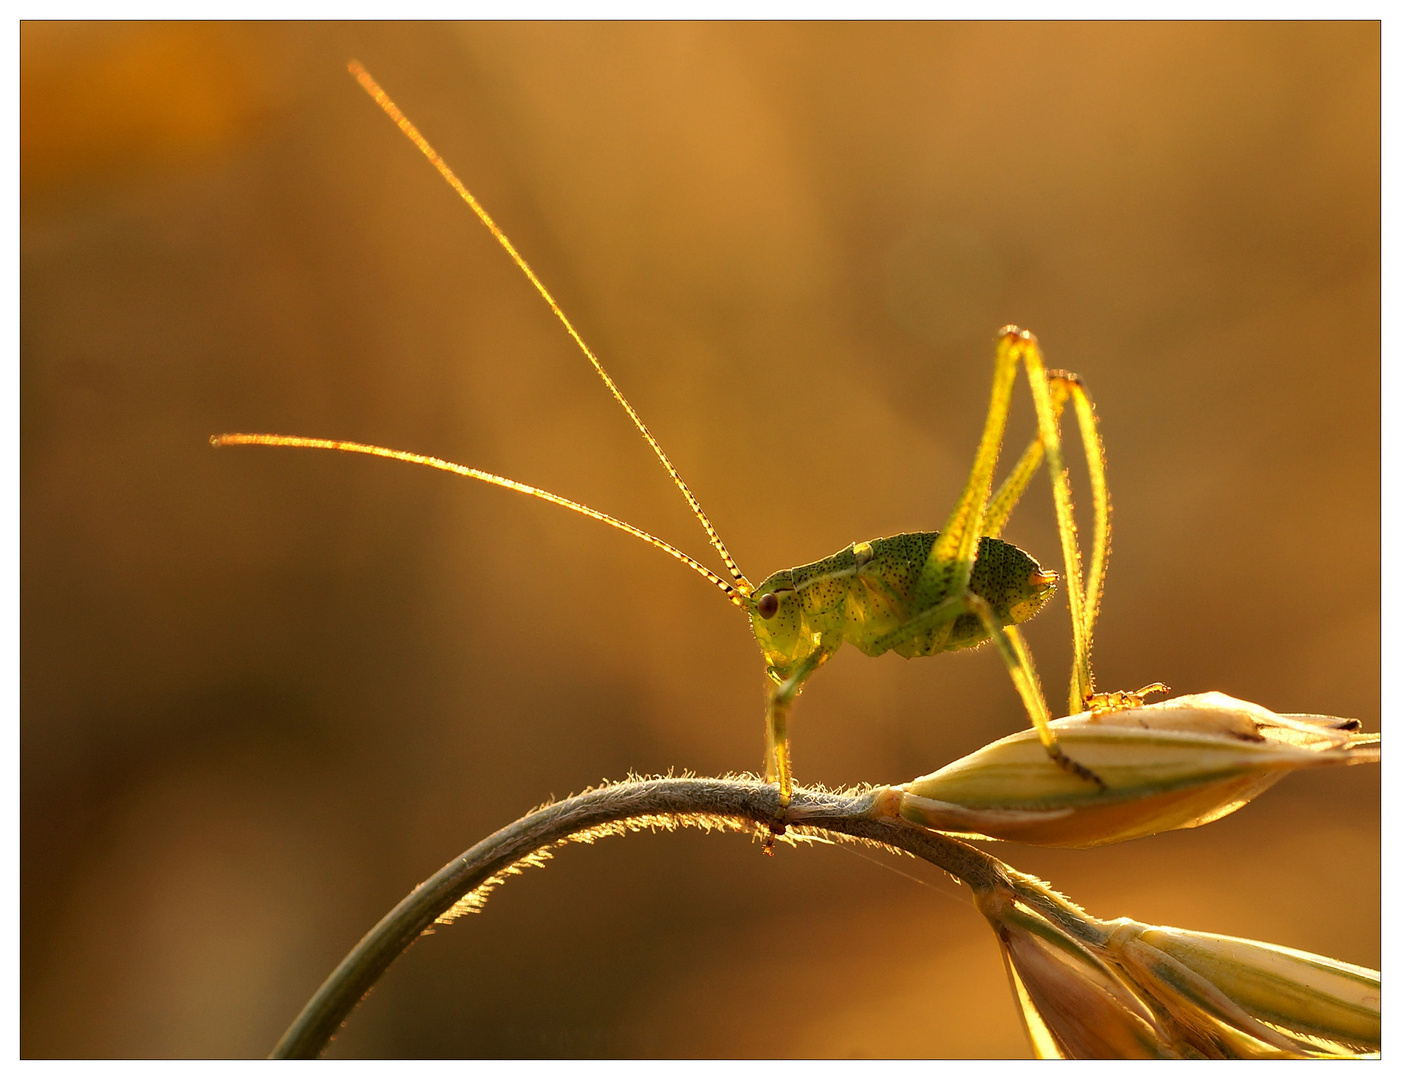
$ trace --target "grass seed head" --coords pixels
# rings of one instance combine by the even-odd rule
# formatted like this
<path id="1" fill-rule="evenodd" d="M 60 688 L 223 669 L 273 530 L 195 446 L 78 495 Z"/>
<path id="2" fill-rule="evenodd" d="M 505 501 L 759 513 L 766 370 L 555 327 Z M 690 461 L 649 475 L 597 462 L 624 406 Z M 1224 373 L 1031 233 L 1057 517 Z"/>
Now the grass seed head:
<path id="1" fill-rule="evenodd" d="M 1101 789 L 1053 763 L 1033 730 L 1026 730 L 993 743 L 937 771 L 900 786 L 899 816 L 918 825 L 964 836 L 1053 846 L 1090 847 L 1207 823 L 1235 811 L 1294 769 L 1379 761 L 1379 736 L 1357 732 L 1355 722 L 1332 717 L 1279 714 L 1217 692 L 1111 712 L 1083 713 L 1051 724 L 1064 754 L 1105 781 Z"/>

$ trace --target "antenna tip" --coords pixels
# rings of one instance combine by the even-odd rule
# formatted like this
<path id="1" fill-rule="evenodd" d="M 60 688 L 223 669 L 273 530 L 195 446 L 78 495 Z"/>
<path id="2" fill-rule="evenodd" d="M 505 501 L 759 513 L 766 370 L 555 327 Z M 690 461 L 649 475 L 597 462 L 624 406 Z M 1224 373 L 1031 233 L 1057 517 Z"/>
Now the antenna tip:
<path id="1" fill-rule="evenodd" d="M 222 437 L 217 435 L 208 437 L 210 445 L 216 448 L 222 446 Z"/>

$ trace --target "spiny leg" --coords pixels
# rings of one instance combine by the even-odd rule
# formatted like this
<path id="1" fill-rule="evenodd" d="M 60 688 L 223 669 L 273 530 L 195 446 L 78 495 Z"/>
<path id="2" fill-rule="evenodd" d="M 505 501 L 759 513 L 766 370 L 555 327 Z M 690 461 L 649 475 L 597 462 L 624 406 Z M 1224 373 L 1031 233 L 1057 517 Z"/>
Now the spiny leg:
<path id="1" fill-rule="evenodd" d="M 993 642 L 1008 671 L 1041 742 L 1051 760 L 1062 769 L 1104 788 L 1104 783 L 1094 772 L 1070 758 L 1061 748 L 1050 725 L 1051 716 L 1029 651 L 1016 626 L 1003 626 L 984 599 L 975 593 L 967 592 L 960 596 L 950 598 L 921 613 L 899 628 L 876 641 L 876 651 L 885 651 L 940 625 L 951 626 L 954 620 L 966 613 L 977 617 Z"/>
<path id="2" fill-rule="evenodd" d="M 1085 625 L 1086 655 L 1084 665 L 1088 678 L 1086 693 L 1093 693 L 1093 676 L 1088 654 L 1092 646 L 1094 630 L 1102 599 L 1111 539 L 1110 522 L 1110 504 L 1105 471 L 1105 455 L 1093 404 L 1083 383 L 1075 376 L 1067 376 L 1072 380 L 1071 391 L 1090 478 L 1095 527 L 1094 543 L 1089 574 L 1085 587 Z"/>
<path id="3" fill-rule="evenodd" d="M 976 610 L 1006 663 L 1026 708 L 1053 760 L 1063 759 L 1049 726 L 1049 711 L 1026 649 L 1015 647 L 997 619 L 991 618 L 986 603 L 969 591 L 969 582 L 978 547 L 1018 365 L 1025 361 L 1037 410 L 1039 451 L 1045 455 L 1056 488 L 1058 517 L 1066 541 L 1065 522 L 1070 524 L 1069 546 L 1066 551 L 1067 574 L 1071 579 L 1071 613 L 1076 633 L 1077 659 L 1081 654 L 1081 610 L 1079 553 L 1074 538 L 1068 488 L 1060 453 L 1057 422 L 1059 411 L 1054 401 L 1047 373 L 1031 334 L 1009 325 L 1001 331 L 997 344 L 991 398 L 983 432 L 966 485 L 927 558 L 914 593 L 936 601 L 931 607 L 876 643 L 877 653 L 942 624 L 945 638 L 958 615 Z M 1026 452 L 998 509 L 1004 520 L 1038 465 L 1036 447 Z M 1072 674 L 1072 694 L 1077 686 Z"/>
<path id="4" fill-rule="evenodd" d="M 790 749 L 787 731 L 787 716 L 793 700 L 801 690 L 803 683 L 832 654 L 822 647 L 821 635 L 818 635 L 814 652 L 800 662 L 788 677 L 770 689 L 767 702 L 766 748 L 765 763 L 766 781 L 778 783 L 780 807 L 785 809 L 791 802 L 793 788 Z"/>
<path id="5" fill-rule="evenodd" d="M 970 608 L 987 629 L 1027 708 L 1042 744 L 1051 760 L 1062 769 L 1094 784 L 1102 790 L 1106 788 L 1104 781 L 1092 770 L 1068 757 L 1060 746 L 1050 725 L 1050 716 L 1030 653 L 1016 625 L 1002 627 L 983 599 L 970 594 Z"/>
<path id="6" fill-rule="evenodd" d="M 1058 428 L 1047 373 L 1034 335 L 1024 332 L 1020 336 L 1020 353 L 1026 368 L 1038 422 L 1038 436 L 1044 448 L 1047 468 L 1051 478 L 1066 575 L 1066 589 L 1072 624 L 1075 659 L 1070 681 L 1069 710 L 1073 714 L 1081 709 L 1087 694 L 1093 692 L 1089 664 L 1089 641 L 1087 636 L 1086 603 L 1082 565 L 1068 475 L 1062 455 Z M 1106 502 L 1106 534 L 1107 538 L 1107 506 Z"/>
<path id="7" fill-rule="evenodd" d="M 1071 390 L 1090 474 L 1095 520 L 1095 542 L 1085 596 L 1085 656 L 1083 666 L 1088 680 L 1083 689 L 1082 707 L 1097 712 L 1140 707 L 1149 694 L 1170 692 L 1170 687 L 1156 681 L 1133 691 L 1095 692 L 1089 655 L 1104 588 L 1105 575 L 1110 547 L 1110 504 L 1105 475 L 1104 450 L 1092 402 L 1084 385 L 1074 376 L 1069 377 L 1074 380 Z"/>
<path id="8" fill-rule="evenodd" d="M 1070 712 L 1079 711 L 1092 688 L 1082 568 L 1068 479 L 1061 452 L 1055 396 L 1034 335 L 1010 325 L 999 334 L 991 398 L 985 426 L 965 488 L 925 562 L 916 593 L 928 597 L 958 597 L 966 593 L 988 505 L 992 476 L 1000 449 L 1018 363 L 1025 364 L 1037 416 L 1038 440 L 1051 476 L 1065 565 L 1075 649 L 1070 691 Z M 1077 398 L 1077 419 L 1088 417 L 1093 439 L 1086 433 L 1087 452 L 1100 474 L 1094 485 L 1097 494 L 1104 493 L 1102 457 L 1091 409 L 1080 410 L 1074 382 L 1067 381 L 1068 392 Z M 1020 493 L 1014 485 L 1024 486 L 1034 472 L 1034 449 L 1022 455 L 1027 467 L 1013 469 L 1013 485 L 997 508 L 1003 522 Z M 1108 496 L 1096 499 L 1096 540 L 1108 538 Z M 1098 582 L 1103 583 L 1103 554 L 1096 561 L 1100 568 Z"/>
<path id="9" fill-rule="evenodd" d="M 969 478 L 925 565 L 920 584 L 930 596 L 929 587 L 942 577 L 943 588 L 933 591 L 947 596 L 956 595 L 965 589 L 981 536 L 997 537 L 1043 459 L 1048 441 L 1054 445 L 1059 460 L 1058 421 L 1066 401 L 1074 396 L 1082 426 L 1088 415 L 1090 428 L 1085 431 L 1087 457 L 1100 465 L 1094 485 L 1096 493 L 1096 566 L 1102 568 L 1098 538 L 1108 535 L 1107 500 L 1103 480 L 1103 454 L 1089 401 L 1077 376 L 1067 372 L 1045 370 L 1037 352 L 1034 359 L 1027 359 L 1029 382 L 1034 382 L 1038 372 L 1050 404 L 1048 424 L 1038 408 L 1038 433 L 992 498 L 988 497 L 1005 427 L 1017 365 L 1037 346 L 1033 334 L 1008 325 L 999 335 L 991 399 L 984 429 Z M 1091 431 L 1097 453 L 1090 451 Z"/>
<path id="10" fill-rule="evenodd" d="M 1034 437 L 1016 464 L 993 495 L 986 508 L 981 529 L 981 536 L 998 538 L 1007 520 L 1043 461 L 1044 451 L 1040 437 Z M 1070 381 L 1076 377 L 1060 372 L 1048 372 L 1055 415 L 1058 419 L 1070 394 Z"/>
<path id="11" fill-rule="evenodd" d="M 1103 589 L 1110 541 L 1109 505 L 1102 444 L 1092 402 L 1081 380 L 1070 372 L 1046 370 L 1035 336 L 1012 325 L 999 334 L 991 399 L 984 430 L 966 486 L 924 565 L 918 588 L 921 595 L 948 597 L 947 604 L 972 595 L 967 589 L 980 535 L 997 536 L 1044 457 L 1050 474 L 1065 567 L 1075 655 L 1070 681 L 1069 712 L 1090 708 L 1115 708 L 1141 702 L 1142 693 L 1095 694 L 1089 653 Z M 1094 540 L 1089 581 L 1085 582 L 1068 475 L 1061 450 L 1058 421 L 1066 401 L 1073 400 L 1090 473 L 1094 515 Z M 1038 434 L 995 495 L 989 500 L 992 475 L 1000 449 L 1018 363 L 1025 364 L 1036 413 Z M 1016 651 L 1011 642 L 1022 640 L 1014 627 L 993 626 L 983 620 L 1017 682 L 1018 677 L 1009 658 Z M 901 640 L 913 635 L 902 628 L 888 637 Z M 1037 710 L 1024 690 L 1023 697 L 1035 721 Z M 914 621 L 933 627 L 928 611 Z M 1051 732 L 1037 723 L 1045 741 Z M 1153 684 L 1142 692 L 1155 692 L 1161 684 Z M 1045 704 L 1038 685 L 1034 696 Z M 1023 646 L 1027 670 L 1031 660 Z"/>
<path id="12" fill-rule="evenodd" d="M 1077 704 L 1072 697 L 1071 708 L 1074 712 L 1089 702 L 1093 693 L 1093 675 L 1088 653 L 1092 646 L 1094 627 L 1102 596 L 1110 541 L 1109 500 L 1105 478 L 1104 453 L 1092 402 L 1083 383 L 1076 374 L 1053 370 L 1046 372 L 1056 430 L 1066 401 L 1073 399 L 1091 481 L 1095 528 L 1091 567 L 1082 602 L 1084 662 L 1077 655 L 1075 670 L 1084 672 L 1087 678 L 1083 699 Z M 1006 521 L 1044 457 L 1044 443 L 1039 434 L 1028 446 L 1021 458 L 992 498 L 985 513 L 982 531 L 985 536 L 998 537 Z"/>
<path id="13" fill-rule="evenodd" d="M 993 475 L 1002 442 L 1021 345 L 1021 332 L 1009 327 L 1004 329 L 998 341 L 991 398 L 983 432 L 967 482 L 955 506 L 929 553 L 916 587 L 916 595 L 931 597 L 955 597 L 965 594 L 977 552 Z"/>
<path id="14" fill-rule="evenodd" d="M 1070 372 L 1045 371 L 1035 336 L 1024 334 L 1024 359 L 1038 415 L 1038 441 L 1044 447 L 1053 483 L 1059 529 L 1067 571 L 1067 584 L 1075 642 L 1075 656 L 1069 696 L 1069 711 L 1103 711 L 1140 706 L 1147 694 L 1169 692 L 1165 684 L 1154 682 L 1136 691 L 1095 692 L 1090 654 L 1103 591 L 1111 539 L 1109 494 L 1107 488 L 1104 451 L 1093 403 L 1082 381 Z M 1083 579 L 1068 473 L 1060 454 L 1059 417 L 1066 394 L 1074 404 L 1091 484 L 1094 521 L 1094 540 L 1088 581 Z"/>

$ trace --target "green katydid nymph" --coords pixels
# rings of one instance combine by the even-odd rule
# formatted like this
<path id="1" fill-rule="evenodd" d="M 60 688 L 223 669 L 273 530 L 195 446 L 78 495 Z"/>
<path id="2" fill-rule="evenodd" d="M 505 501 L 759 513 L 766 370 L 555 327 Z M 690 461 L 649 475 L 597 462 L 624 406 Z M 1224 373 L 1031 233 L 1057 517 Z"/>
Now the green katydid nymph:
<path id="1" fill-rule="evenodd" d="M 994 643 L 1052 760 L 1093 785 L 1100 779 L 1061 752 L 1049 725 L 1051 718 L 1030 654 L 1017 628 L 1045 605 L 1060 577 L 997 536 L 1044 457 L 1052 480 L 1075 645 L 1069 711 L 1132 705 L 1158 684 L 1133 693 L 1095 694 L 1089 662 L 1090 643 L 1102 591 L 1109 539 L 1109 506 L 1102 449 L 1092 403 L 1078 377 L 1045 368 L 1035 337 L 1015 327 L 1005 327 L 998 337 L 991 402 L 968 482 L 941 532 L 906 533 L 854 544 L 819 562 L 775 573 L 756 586 L 744 576 L 675 467 L 540 280 L 490 216 L 362 66 L 352 60 L 349 71 L 478 216 L 548 304 L 651 447 L 688 502 L 731 577 L 729 581 L 670 544 L 619 519 L 538 488 L 443 459 L 356 442 L 266 434 L 223 434 L 210 439 L 215 446 L 252 444 L 340 450 L 425 465 L 543 499 L 638 537 L 682 562 L 712 583 L 749 616 L 768 673 L 766 776 L 778 785 L 781 805 L 787 806 L 793 790 L 787 724 L 790 705 L 809 676 L 846 641 L 871 657 L 890 651 L 909 658 Z M 1089 466 L 1094 504 L 1094 546 L 1088 580 L 1083 580 L 1068 479 L 1061 455 L 1058 420 L 1066 403 L 1073 403 Z M 994 496 L 990 491 L 1018 367 L 1025 367 L 1036 411 L 1038 433 Z"/>

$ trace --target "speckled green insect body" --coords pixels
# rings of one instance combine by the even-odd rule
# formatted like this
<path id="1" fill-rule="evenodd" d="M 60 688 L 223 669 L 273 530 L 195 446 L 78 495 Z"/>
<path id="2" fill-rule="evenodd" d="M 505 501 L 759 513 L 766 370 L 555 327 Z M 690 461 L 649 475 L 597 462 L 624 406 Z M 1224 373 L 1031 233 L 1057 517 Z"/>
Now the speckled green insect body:
<path id="1" fill-rule="evenodd" d="M 1033 616 L 1052 594 L 1058 577 L 1021 549 L 993 537 L 980 537 L 974 562 L 962 594 L 953 589 L 958 575 L 927 573 L 939 541 L 938 532 L 914 532 L 855 543 L 824 560 L 772 574 L 758 587 L 750 618 L 774 687 L 769 700 L 766 769 L 780 784 L 781 798 L 788 799 L 791 771 L 786 730 L 787 709 L 806 677 L 847 642 L 870 657 L 893 651 L 908 659 L 980 645 Z"/>
<path id="2" fill-rule="evenodd" d="M 353 61 L 350 72 L 471 208 L 545 300 L 650 446 L 686 499 L 730 575 L 729 581 L 672 545 L 628 523 L 548 491 L 443 459 L 361 443 L 271 434 L 230 434 L 213 437 L 214 445 L 266 445 L 340 450 L 426 465 L 539 498 L 643 539 L 706 578 L 749 616 L 768 673 L 766 774 L 778 784 L 781 806 L 790 803 L 792 783 L 787 726 L 788 710 L 807 678 L 845 642 L 874 657 L 891 650 L 905 657 L 925 656 L 993 642 L 1049 755 L 1061 766 L 1095 784 L 1099 778 L 1066 757 L 1057 744 L 1038 676 L 1016 625 L 1033 616 L 1053 592 L 1059 576 L 999 537 L 1002 527 L 1044 458 L 1052 481 L 1076 651 L 1069 696 L 1069 710 L 1118 707 L 1137 700 L 1135 694 L 1095 694 L 1088 655 L 1109 551 L 1109 508 L 1102 449 L 1092 404 L 1077 376 L 1045 369 L 1035 337 L 1015 327 L 1005 327 L 998 336 L 991 399 L 970 475 L 949 517 L 939 532 L 911 532 L 857 543 L 821 561 L 772 574 L 756 588 L 741 571 L 668 457 L 548 291 L 487 212 L 365 70 Z M 1068 481 L 1060 450 L 1059 418 L 1071 401 L 1083 439 L 1094 499 L 1094 549 L 1087 581 L 1083 578 Z M 991 488 L 1017 372 L 1024 367 L 1037 417 L 1037 434 L 995 494 Z"/>
<path id="3" fill-rule="evenodd" d="M 770 618 L 755 610 L 750 618 L 771 677 L 781 682 L 791 676 L 796 666 L 826 644 L 828 655 L 844 642 L 873 657 L 891 651 L 908 658 L 973 647 L 988 642 L 990 633 L 976 615 L 966 613 L 902 637 L 915 614 L 931 609 L 948 599 L 937 580 L 934 590 L 920 588 L 921 575 L 939 534 L 935 532 L 912 532 L 856 543 L 818 562 L 774 573 L 755 589 L 760 598 L 773 594 L 778 606 Z M 1023 623 L 1039 610 L 1054 590 L 1058 575 L 1044 570 L 1033 557 L 1013 545 L 992 537 L 982 537 L 967 588 L 985 601 L 1002 626 Z"/>

